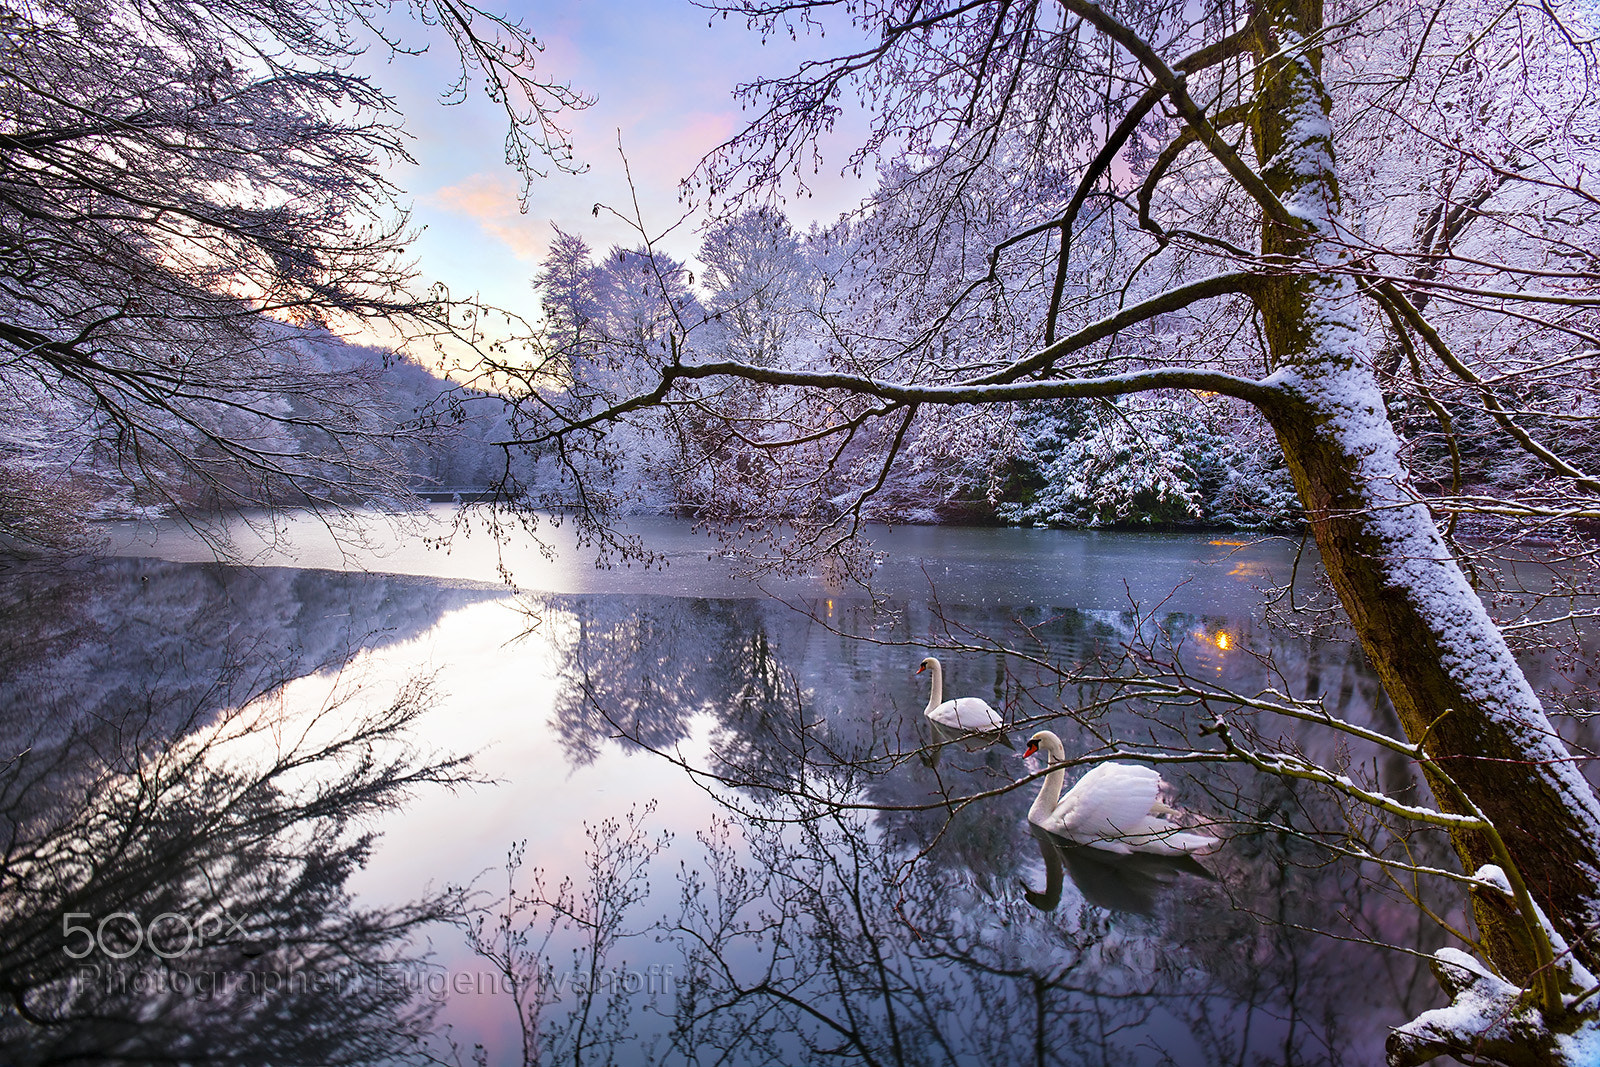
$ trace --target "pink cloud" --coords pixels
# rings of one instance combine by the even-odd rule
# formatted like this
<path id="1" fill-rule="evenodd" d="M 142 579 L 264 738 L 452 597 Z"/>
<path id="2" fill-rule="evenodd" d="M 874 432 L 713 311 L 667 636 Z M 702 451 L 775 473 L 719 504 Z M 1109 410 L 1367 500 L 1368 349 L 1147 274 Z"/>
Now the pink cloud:
<path id="1" fill-rule="evenodd" d="M 459 183 L 436 190 L 431 199 L 441 207 L 474 219 L 484 231 L 502 242 L 521 260 L 538 260 L 549 249 L 544 227 L 534 224 L 519 206 L 515 179 L 508 175 L 480 173 L 470 175 Z"/>

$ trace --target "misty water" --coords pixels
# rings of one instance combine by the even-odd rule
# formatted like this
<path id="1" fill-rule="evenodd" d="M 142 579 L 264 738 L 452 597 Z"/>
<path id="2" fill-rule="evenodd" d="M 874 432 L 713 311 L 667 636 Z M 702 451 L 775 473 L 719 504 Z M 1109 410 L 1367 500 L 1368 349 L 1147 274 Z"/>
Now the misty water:
<path id="1" fill-rule="evenodd" d="M 1315 566 L 1295 539 L 918 527 L 876 533 L 881 565 L 871 592 L 814 574 L 754 585 L 730 575 L 722 545 L 671 519 L 633 523 L 665 566 L 602 569 L 568 542 L 557 557 L 472 536 L 443 549 L 374 521 L 366 545 L 337 544 L 309 518 L 276 545 L 239 536 L 250 563 L 221 564 L 185 530 L 118 527 L 112 558 L 65 567 L 13 566 L 5 582 L 0 796 L 10 828 L 4 972 L 31 1017 L 8 1016 L 3 1063 L 133 1056 L 160 1021 L 198 1047 L 262 1048 L 261 1059 L 388 1057 L 382 1038 L 397 1033 L 444 1062 L 566 1062 L 1214 1064 L 1375 1062 L 1388 1028 L 1441 1001 L 1421 956 L 1443 941 L 1392 882 L 1323 848 L 1353 832 L 1397 846 L 1315 788 L 1212 762 L 1164 763 L 1173 803 L 1224 841 L 1196 864 L 1123 857 L 1036 838 L 1025 815 L 1039 782 L 1003 788 L 1043 767 L 1019 753 L 1027 734 L 1048 725 L 1070 754 L 1217 752 L 1206 726 L 1229 706 L 1191 699 L 1160 708 L 1061 672 L 1182 676 L 1195 686 L 1324 698 L 1329 711 L 1358 722 L 1395 729 L 1360 653 L 1343 640 L 1275 629 L 1264 612 L 1268 592 L 1296 577 L 1299 601 L 1316 598 Z M 471 782 L 414 783 L 405 802 L 330 820 L 345 836 L 374 835 L 361 863 L 326 871 L 302 861 L 296 881 L 228 890 L 273 867 L 262 815 L 238 821 L 239 840 L 206 836 L 206 804 L 233 808 L 265 787 L 184 799 L 183 818 L 164 816 L 155 757 L 206 741 L 178 782 L 236 776 L 323 731 L 335 734 L 424 680 L 426 711 L 337 761 L 288 768 L 272 796 L 344 797 L 318 775 L 369 773 L 388 759 L 472 755 Z M 930 650 L 944 658 L 947 696 L 983 696 L 1014 725 L 1005 744 L 933 743 L 916 665 Z M 1408 767 L 1275 720 L 1234 720 L 1263 740 L 1348 766 L 1396 795 L 1413 788 Z M 99 869 L 91 843 L 138 837 L 137 861 L 119 852 L 116 878 Z M 1418 861 L 1450 865 L 1443 841 L 1419 832 L 1404 843 Z M 364 908 L 392 918 L 392 938 L 354 920 Z M 338 976 L 292 993 L 274 985 L 319 971 Z M 455 916 L 394 919 L 420 899 Z M 1424 884 L 1424 896 L 1449 915 L 1452 893 Z"/>

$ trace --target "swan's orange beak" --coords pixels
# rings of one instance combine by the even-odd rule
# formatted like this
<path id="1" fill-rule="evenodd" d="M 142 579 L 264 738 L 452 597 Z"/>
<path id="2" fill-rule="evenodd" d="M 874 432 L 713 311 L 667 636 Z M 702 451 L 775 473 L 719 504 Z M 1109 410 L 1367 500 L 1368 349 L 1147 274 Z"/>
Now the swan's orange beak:
<path id="1" fill-rule="evenodd" d="M 1038 751 L 1039 746 L 1037 741 L 1030 741 L 1023 754 L 1023 758 L 1027 758 L 1032 756 Z"/>
<path id="2" fill-rule="evenodd" d="M 915 674 L 921 674 L 926 668 L 926 664 L 919 666 L 919 667 Z"/>

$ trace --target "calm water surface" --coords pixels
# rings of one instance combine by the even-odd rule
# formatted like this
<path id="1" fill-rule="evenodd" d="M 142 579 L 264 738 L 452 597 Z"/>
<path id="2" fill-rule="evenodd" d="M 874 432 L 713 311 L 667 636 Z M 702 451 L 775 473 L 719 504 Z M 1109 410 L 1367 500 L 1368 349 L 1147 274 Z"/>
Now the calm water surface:
<path id="1" fill-rule="evenodd" d="M 1228 705 L 1110 700 L 1134 666 L 1196 684 L 1319 697 L 1345 718 L 1389 726 L 1374 680 L 1350 645 L 1276 632 L 1262 618 L 1263 589 L 1288 580 L 1299 544 L 1226 537 L 916 528 L 879 532 L 878 600 L 815 576 L 755 587 L 730 577 L 718 543 L 670 520 L 635 523 L 666 567 L 599 570 L 570 549 L 551 562 L 527 546 L 499 551 L 479 534 L 444 551 L 375 526 L 368 546 L 337 546 L 310 521 L 294 524 L 291 549 L 252 543 L 250 565 L 222 565 L 178 530 L 117 529 L 114 559 L 7 575 L 0 700 L 0 797 L 11 839 L 1 903 L 9 992 L 27 1008 L 3 1016 L 1 1063 L 150 1058 L 163 1039 L 188 1051 L 288 1063 L 401 1058 L 407 1051 L 446 1062 L 963 1063 L 1159 1064 L 1376 1062 L 1388 1027 L 1440 1001 L 1419 956 L 1366 944 L 1369 939 L 1425 953 L 1441 941 L 1394 889 L 1321 848 L 1352 828 L 1330 797 L 1211 762 L 1164 765 L 1174 802 L 1225 840 L 1198 864 L 1128 858 L 1037 839 L 1025 818 L 1038 781 L 1003 789 L 1042 767 L 1015 750 L 1040 725 L 1057 731 L 1070 753 L 1216 751 L 1201 729 Z M 931 650 L 945 659 L 947 695 L 984 696 L 1014 724 L 1006 745 L 934 744 L 915 667 Z M 1409 770 L 1275 722 L 1234 718 L 1240 729 L 1353 767 L 1395 793 L 1411 788 Z M 1448 864 L 1441 841 L 1414 834 L 1414 855 Z M 1378 847 L 1394 846 L 1378 827 L 1355 826 Z M 470 772 L 440 761 L 471 753 Z"/>

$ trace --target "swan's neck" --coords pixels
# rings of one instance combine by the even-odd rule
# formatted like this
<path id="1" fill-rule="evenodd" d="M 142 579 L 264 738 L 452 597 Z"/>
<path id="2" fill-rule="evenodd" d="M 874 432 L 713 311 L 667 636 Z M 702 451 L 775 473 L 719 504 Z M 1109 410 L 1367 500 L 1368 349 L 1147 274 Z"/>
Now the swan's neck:
<path id="1" fill-rule="evenodd" d="M 1058 766 L 1047 774 L 1043 780 L 1040 790 L 1029 812 L 1030 822 L 1042 823 L 1052 815 L 1058 806 L 1064 781 L 1065 768 Z M 1046 752 L 1046 757 L 1053 763 L 1059 764 L 1064 755 Z"/>
<path id="2" fill-rule="evenodd" d="M 931 714 L 942 702 L 942 667 L 936 660 L 930 668 L 931 676 L 931 692 L 929 702 L 926 709 L 925 714 Z"/>

